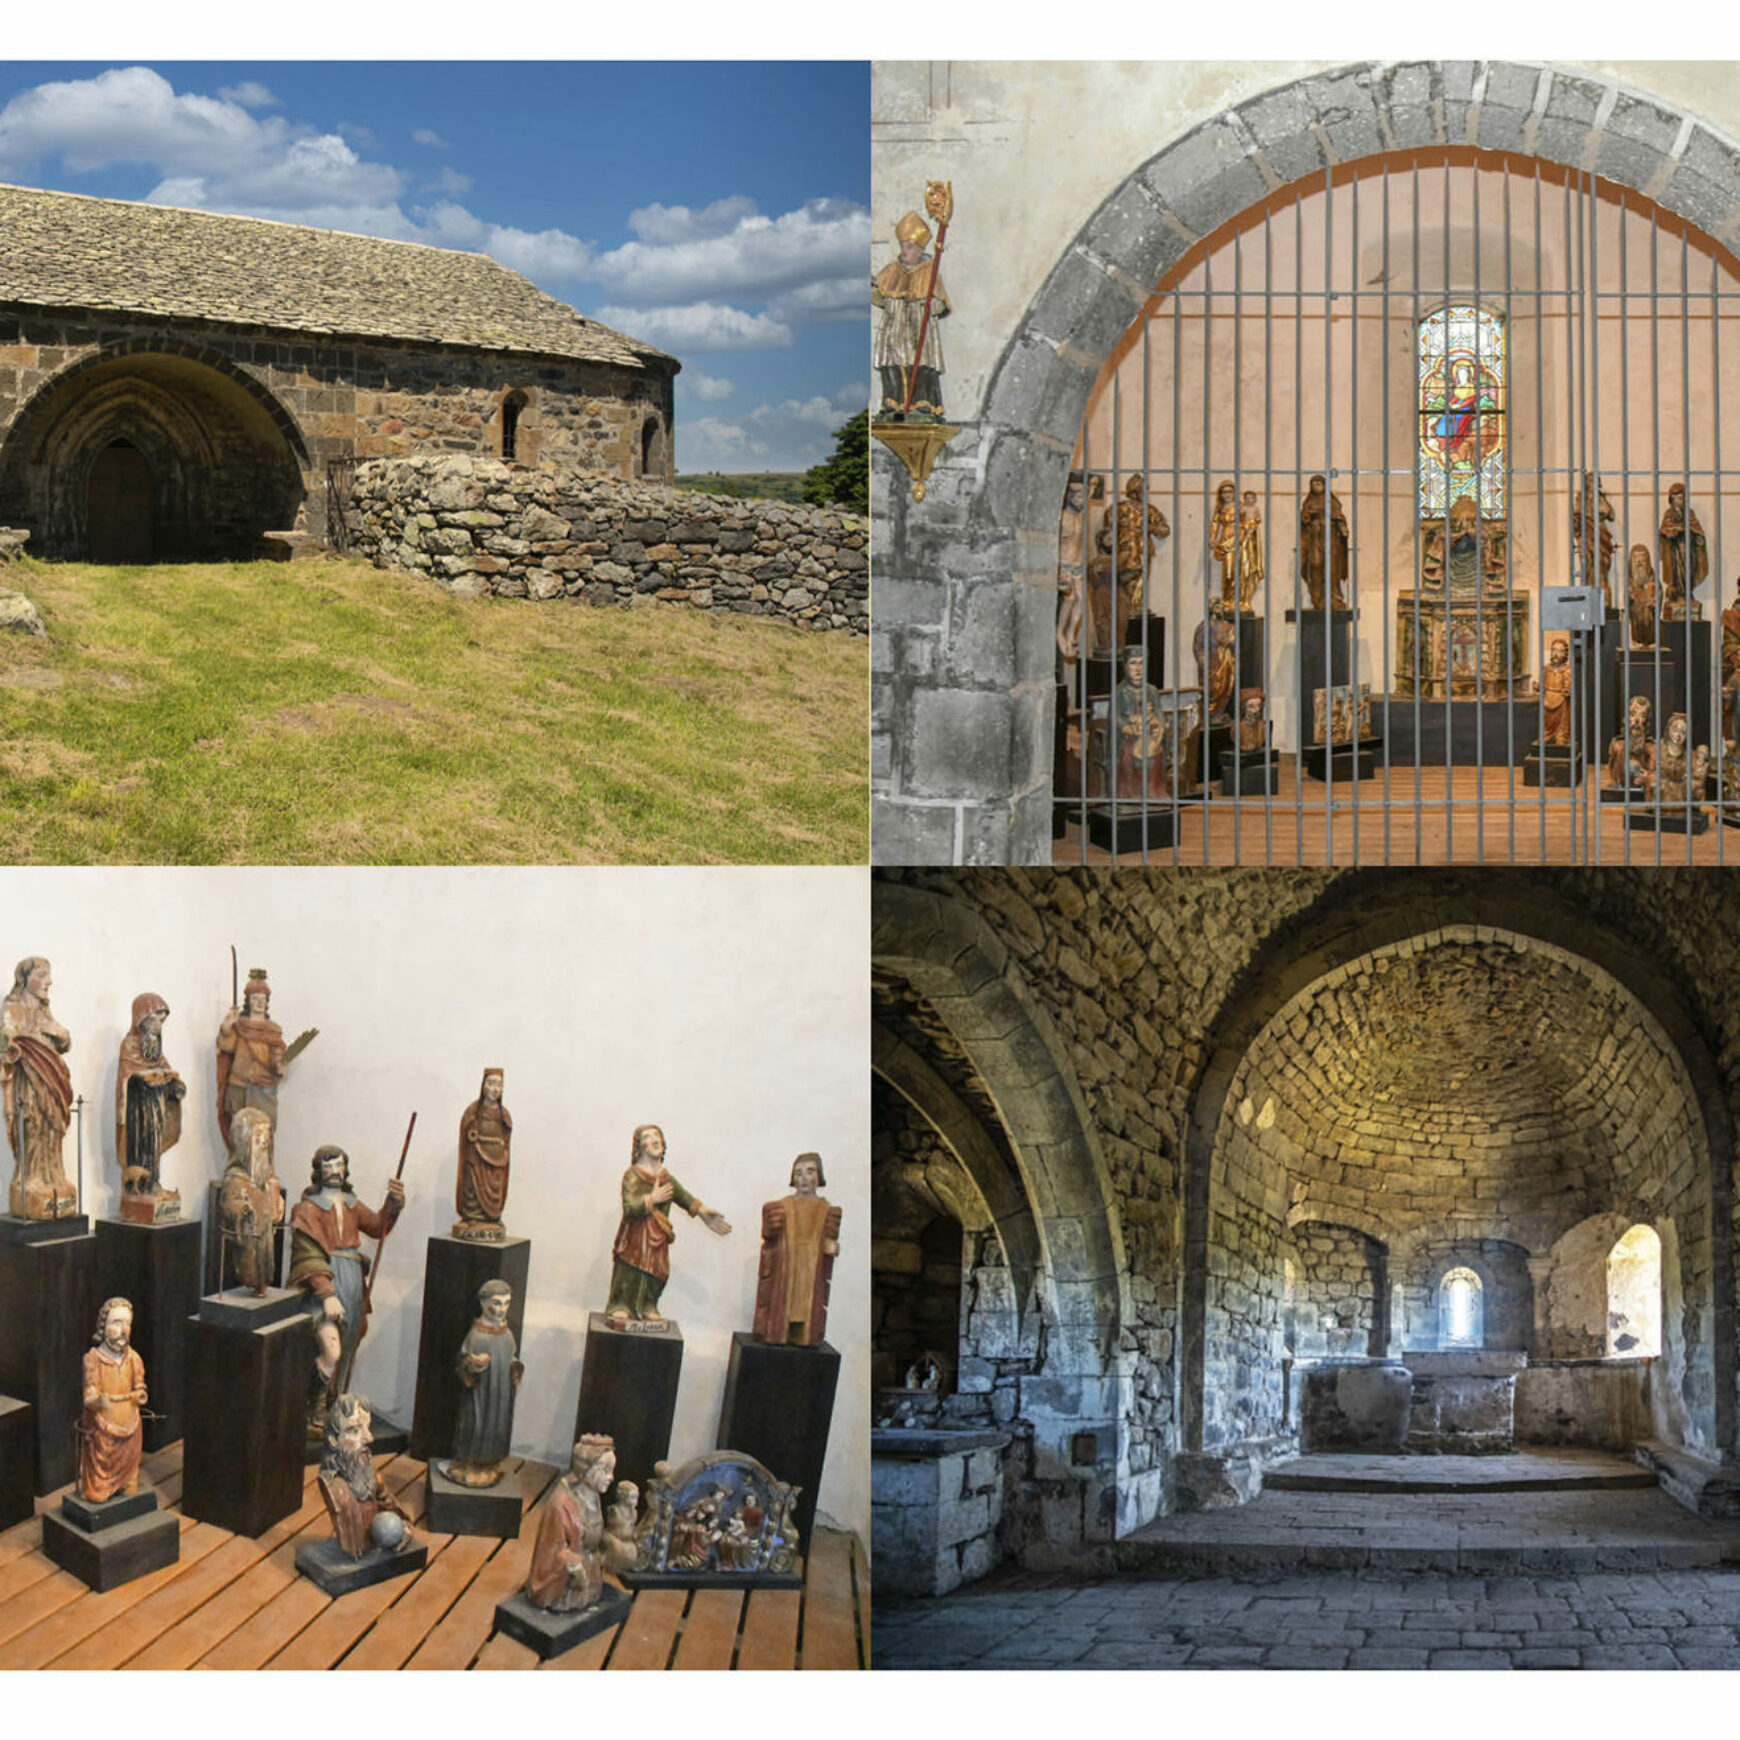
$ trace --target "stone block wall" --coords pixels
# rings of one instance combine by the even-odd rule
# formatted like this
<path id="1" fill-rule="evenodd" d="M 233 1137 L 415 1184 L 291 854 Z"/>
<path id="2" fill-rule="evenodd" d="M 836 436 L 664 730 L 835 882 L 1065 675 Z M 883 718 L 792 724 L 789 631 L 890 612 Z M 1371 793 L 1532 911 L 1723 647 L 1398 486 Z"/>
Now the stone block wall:
<path id="1" fill-rule="evenodd" d="M 1294 1229 L 1291 1239 L 1297 1276 L 1293 1305 L 1295 1326 L 1293 1349 L 1296 1358 L 1382 1355 L 1378 1328 L 1387 1289 L 1384 1247 L 1360 1231 L 1328 1223 L 1306 1223 Z"/>
<path id="2" fill-rule="evenodd" d="M 649 424 L 659 477 L 668 476 L 673 412 L 671 377 L 604 364 L 376 342 L 319 341 L 201 322 L 85 317 L 33 309 L 0 309 L 0 449 L 8 461 L 0 478 L 1 519 L 38 528 L 36 554 L 64 557 L 68 509 L 51 494 L 80 480 L 36 476 L 8 440 L 17 428 L 33 451 L 48 429 L 62 424 L 99 385 L 107 393 L 120 378 L 141 381 L 156 405 L 151 417 L 189 465 L 202 460 L 210 479 L 188 510 L 197 520 L 228 512 L 257 540 L 253 500 L 269 495 L 271 528 L 326 536 L 326 474 L 329 463 L 418 454 L 499 455 L 502 402 L 515 391 L 523 398 L 516 453 L 522 461 L 556 463 L 631 480 L 639 474 Z M 277 472 L 292 465 L 288 499 Z"/>
<path id="3" fill-rule="evenodd" d="M 1431 1351 L 1440 1348 L 1439 1286 L 1445 1274 L 1458 1267 L 1469 1267 L 1480 1277 L 1484 1349 L 1532 1353 L 1535 1347 L 1535 1299 L 1527 1249 L 1503 1240 L 1426 1241 L 1414 1250 L 1401 1277 L 1405 1299 L 1404 1354 L 1415 1349 Z"/>
<path id="4" fill-rule="evenodd" d="M 349 516 L 353 549 L 378 564 L 423 573 L 457 594 L 582 599 L 593 604 L 676 603 L 702 609 L 775 617 L 806 628 L 868 632 L 868 537 L 865 522 L 835 510 L 694 494 L 545 464 L 537 468 L 456 456 L 369 461 L 357 467 Z"/>
<path id="5" fill-rule="evenodd" d="M 872 1533 L 877 1588 L 897 1594 L 940 1595 L 986 1575 L 1001 1559 L 998 1537 L 1004 1509 L 1003 1453 L 1008 1440 L 999 1434 L 968 1434 L 965 1446 L 920 1458 L 872 1453 Z"/>

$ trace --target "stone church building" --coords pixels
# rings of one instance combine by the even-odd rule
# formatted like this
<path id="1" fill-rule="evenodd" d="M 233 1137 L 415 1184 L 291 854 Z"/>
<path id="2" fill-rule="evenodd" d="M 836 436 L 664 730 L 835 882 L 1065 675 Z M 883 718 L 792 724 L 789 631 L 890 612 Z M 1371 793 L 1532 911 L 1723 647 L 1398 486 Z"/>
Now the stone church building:
<path id="1" fill-rule="evenodd" d="M 1232 62 L 878 62 L 872 88 L 874 270 L 897 257 L 896 227 L 937 182 L 952 186 L 939 318 L 945 428 L 922 498 L 889 445 L 872 446 L 876 575 L 873 758 L 875 862 L 978 865 L 1093 861 L 1142 803 L 1170 813 L 1146 834 L 1149 855 L 1175 862 L 1344 862 L 1350 809 L 1365 814 L 1361 861 L 1427 861 L 1446 814 L 1459 858 L 1485 804 L 1484 855 L 1516 861 L 1508 820 L 1535 831 L 1544 861 L 1569 861 L 1584 811 L 1618 858 L 1627 818 L 1592 803 L 1631 697 L 1649 694 L 1659 736 L 1678 712 L 1740 808 L 1740 612 L 1723 650 L 1740 547 L 1739 348 L 1725 314 L 1740 286 L 1740 86 L 1730 62 Z M 1261 708 L 1280 783 L 1231 793 L 1213 748 L 1237 701 Z M 1304 519 L 1317 476 L 1345 517 L 1345 599 L 1314 600 Z M 1362 697 L 1355 765 L 1315 767 L 1334 708 Z M 1151 707 L 1149 776 L 1115 762 L 1120 726 Z M 1143 647 L 1149 702 L 1118 698 L 1128 646 Z M 1566 748 L 1555 779 L 1524 775 L 1537 740 Z M 1600 540 L 1578 528 L 1578 493 L 1599 485 Z M 1705 544 L 1668 530 L 1681 486 Z M 1575 584 L 1606 593 L 1572 622 L 1559 592 Z M 1208 619 L 1239 582 L 1237 637 Z M 1468 548 L 1446 564 L 1438 540 L 1464 523 Z M 1208 734 L 1207 762 L 1180 766 L 1196 728 Z M 1230 646 L 1224 682 L 1197 649 Z M 1692 575 L 1688 607 L 1664 578 L 1670 570 Z M 1071 501 L 1072 473 L 1091 500 L 1085 523 Z M 1693 848 L 1715 860 L 1724 829 Z M 1134 523 L 1110 536 L 1115 503 Z"/>
<path id="2" fill-rule="evenodd" d="M 1396 871 L 882 871 L 873 887 L 873 1383 L 884 1428 L 872 1439 L 879 1589 L 942 1593 L 1004 1567 L 1079 1573 L 1304 1566 L 1505 1573 L 1740 1564 L 1736 1119 L 1740 1117 L 1740 889 L 1712 871 L 1450 869 Z M 944 1602 L 901 1637 L 942 1635 L 954 1610 Z M 1517 1506 L 1504 1529 L 1476 1531 L 1480 1503 Z M 1419 1495 L 1438 1479 L 1452 1520 Z"/>
<path id="3" fill-rule="evenodd" d="M 338 524 L 357 461 L 417 455 L 462 455 L 560 465 L 623 479 L 668 480 L 673 470 L 672 357 L 585 318 L 486 256 L 240 217 L 5 186 L 0 202 L 0 524 L 29 530 L 33 556 L 117 562 L 254 558 L 269 551 L 262 535 L 296 533 L 318 548 Z"/>

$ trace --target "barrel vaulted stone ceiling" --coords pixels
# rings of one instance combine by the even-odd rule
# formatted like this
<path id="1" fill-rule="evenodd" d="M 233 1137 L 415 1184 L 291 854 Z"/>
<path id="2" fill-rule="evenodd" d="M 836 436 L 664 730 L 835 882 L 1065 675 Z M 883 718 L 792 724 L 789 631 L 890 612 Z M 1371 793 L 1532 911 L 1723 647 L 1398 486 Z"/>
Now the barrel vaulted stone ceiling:
<path id="1" fill-rule="evenodd" d="M 676 370 L 669 355 L 584 317 L 488 256 L 252 218 L 0 185 L 0 304 L 210 321 L 326 338 L 383 339 L 599 362 L 632 369 Z"/>
<path id="2" fill-rule="evenodd" d="M 1513 1227 L 1567 1225 L 1593 1211 L 1626 1206 L 1640 1212 L 1664 1192 L 1675 1197 L 1695 1171 L 1701 1146 L 1689 1082 L 1659 1025 L 1605 972 L 1546 943 L 1469 928 L 1374 951 L 1338 967 L 1293 998 L 1259 1034 L 1229 1095 L 1233 1146 L 1253 1144 L 1293 1178 L 1293 1197 L 1325 1220 L 1344 1208 L 1356 1224 L 1397 1232 L 1420 1225 L 1501 1217 Z"/>

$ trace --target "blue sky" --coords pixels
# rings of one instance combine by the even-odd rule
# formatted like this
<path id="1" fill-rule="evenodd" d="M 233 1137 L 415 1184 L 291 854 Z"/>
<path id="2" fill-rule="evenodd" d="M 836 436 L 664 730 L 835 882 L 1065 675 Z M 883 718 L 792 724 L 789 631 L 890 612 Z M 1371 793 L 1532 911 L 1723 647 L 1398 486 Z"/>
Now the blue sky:
<path id="1" fill-rule="evenodd" d="M 677 355 L 677 460 L 680 471 L 799 470 L 828 455 L 833 430 L 867 402 L 868 64 L 861 62 L 753 62 L 113 62 L 0 64 L 0 181 L 241 213 L 487 252 L 585 313 Z"/>

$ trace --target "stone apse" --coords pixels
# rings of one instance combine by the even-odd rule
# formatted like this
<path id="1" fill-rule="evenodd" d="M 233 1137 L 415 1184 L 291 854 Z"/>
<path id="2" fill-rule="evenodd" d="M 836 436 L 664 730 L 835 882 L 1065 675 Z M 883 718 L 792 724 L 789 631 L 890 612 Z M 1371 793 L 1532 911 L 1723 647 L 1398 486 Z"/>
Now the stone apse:
<path id="1" fill-rule="evenodd" d="M 1733 1112 L 1740 1085 L 1740 896 L 1699 872 L 1467 871 L 890 872 L 874 887 L 875 1371 L 879 1407 L 900 1398 L 905 1366 L 948 1334 L 942 1385 L 915 1422 L 1006 1437 L 998 1552 L 1032 1566 L 1112 1567 L 1120 1540 L 1159 1514 L 1247 1501 L 1269 1467 L 1300 1449 L 1300 1378 L 1325 1362 L 1445 1364 L 1459 1348 L 1518 1371 L 1515 1442 L 1653 1448 L 1713 1483 L 1736 1447 Z"/>

